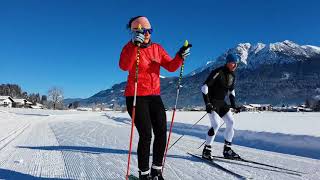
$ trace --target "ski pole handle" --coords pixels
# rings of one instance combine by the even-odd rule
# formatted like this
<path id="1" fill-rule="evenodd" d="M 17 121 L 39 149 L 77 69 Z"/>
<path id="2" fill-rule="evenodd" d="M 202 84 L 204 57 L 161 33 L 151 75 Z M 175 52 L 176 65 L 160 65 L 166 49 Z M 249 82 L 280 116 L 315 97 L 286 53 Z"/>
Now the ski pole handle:
<path id="1" fill-rule="evenodd" d="M 185 40 L 184 46 L 187 47 L 188 47 L 189 43 L 188 40 Z"/>
<path id="2" fill-rule="evenodd" d="M 177 86 L 178 90 L 179 91 L 182 78 L 184 69 L 184 60 L 186 59 L 183 59 L 183 60 L 180 71 L 178 83 L 178 88 Z M 189 45 L 189 44 L 188 40 L 185 40 L 184 45 L 183 45 L 186 49 Z"/>

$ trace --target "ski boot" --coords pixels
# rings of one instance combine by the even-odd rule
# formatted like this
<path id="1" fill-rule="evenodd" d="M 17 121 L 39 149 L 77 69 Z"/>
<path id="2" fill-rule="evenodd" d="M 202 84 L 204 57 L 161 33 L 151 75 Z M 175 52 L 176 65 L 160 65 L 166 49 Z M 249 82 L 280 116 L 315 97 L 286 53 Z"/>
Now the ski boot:
<path id="1" fill-rule="evenodd" d="M 209 160 L 212 160 L 211 151 L 211 145 L 205 145 L 202 153 L 202 158 Z"/>
<path id="2" fill-rule="evenodd" d="M 227 159 L 241 159 L 241 157 L 231 149 L 231 142 L 225 141 L 224 149 L 223 152 L 223 156 Z"/>
<path id="3" fill-rule="evenodd" d="M 151 170 L 151 180 L 164 180 L 163 176 L 162 175 L 162 166 L 158 166 L 152 165 Z"/>
<path id="4" fill-rule="evenodd" d="M 139 180 L 151 180 L 150 171 L 149 170 L 147 171 L 143 171 L 145 172 L 139 171 Z"/>

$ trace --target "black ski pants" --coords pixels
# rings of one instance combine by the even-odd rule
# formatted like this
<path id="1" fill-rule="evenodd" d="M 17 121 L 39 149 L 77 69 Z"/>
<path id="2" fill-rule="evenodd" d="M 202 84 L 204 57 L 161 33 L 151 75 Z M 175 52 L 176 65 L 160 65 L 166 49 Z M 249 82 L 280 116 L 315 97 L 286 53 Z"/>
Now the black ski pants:
<path id="1" fill-rule="evenodd" d="M 152 129 L 154 134 L 153 151 L 153 164 L 156 166 L 162 166 L 163 157 L 166 145 L 166 132 L 167 130 L 165 109 L 161 97 L 158 95 L 154 96 L 137 96 L 136 106 L 135 125 L 139 134 L 139 139 L 137 151 L 138 155 L 138 166 L 139 170 L 144 171 L 149 170 L 149 164 L 150 148 L 152 136 Z M 126 103 L 128 112 L 132 117 L 132 113 L 133 101 L 134 97 L 128 96 L 126 99 Z"/>

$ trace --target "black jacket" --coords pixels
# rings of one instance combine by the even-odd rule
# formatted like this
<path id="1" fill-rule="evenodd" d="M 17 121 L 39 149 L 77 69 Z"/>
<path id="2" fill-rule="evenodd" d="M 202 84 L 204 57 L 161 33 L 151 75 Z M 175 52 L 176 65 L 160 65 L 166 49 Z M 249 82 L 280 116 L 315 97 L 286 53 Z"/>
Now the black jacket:
<path id="1" fill-rule="evenodd" d="M 232 108 L 236 108 L 235 99 L 235 95 L 234 91 L 235 85 L 235 76 L 234 72 L 229 71 L 227 67 L 226 66 L 222 66 L 212 71 L 204 83 L 204 87 L 206 84 L 208 88 L 208 92 L 206 95 L 202 90 L 203 94 L 204 100 L 206 104 L 210 102 L 211 104 L 215 104 L 218 102 L 224 102 L 224 100 L 227 94 L 230 93 L 229 97 L 230 99 L 231 106 Z"/>

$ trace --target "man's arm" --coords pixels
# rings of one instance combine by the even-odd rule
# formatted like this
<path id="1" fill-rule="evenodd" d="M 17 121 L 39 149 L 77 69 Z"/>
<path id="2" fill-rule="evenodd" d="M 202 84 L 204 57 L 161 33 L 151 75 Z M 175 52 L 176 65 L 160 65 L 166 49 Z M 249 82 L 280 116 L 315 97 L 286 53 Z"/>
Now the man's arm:
<path id="1" fill-rule="evenodd" d="M 209 87 L 211 87 L 214 83 L 218 77 L 220 73 L 219 69 L 215 69 L 217 70 L 212 71 L 206 80 L 201 88 L 202 93 L 206 107 L 206 109 L 207 113 L 211 113 L 214 108 L 210 101 L 209 94 Z"/>
<path id="2" fill-rule="evenodd" d="M 235 111 L 235 113 L 239 113 L 240 111 L 240 107 L 238 107 L 236 106 L 235 91 L 235 77 L 234 80 L 231 87 L 230 86 L 229 93 L 229 97 L 231 105 L 231 109 L 232 107 Z"/>

